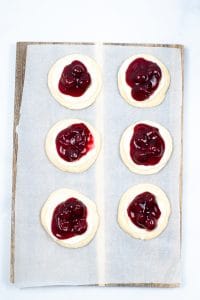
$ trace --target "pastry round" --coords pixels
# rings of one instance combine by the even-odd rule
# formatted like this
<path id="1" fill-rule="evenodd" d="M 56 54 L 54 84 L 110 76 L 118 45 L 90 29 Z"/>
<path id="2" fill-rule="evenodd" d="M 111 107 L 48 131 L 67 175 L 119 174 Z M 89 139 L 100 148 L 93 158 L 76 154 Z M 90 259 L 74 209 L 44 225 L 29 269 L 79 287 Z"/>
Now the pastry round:
<path id="1" fill-rule="evenodd" d="M 82 109 L 87 107 L 91 105 L 95 100 L 99 93 L 101 89 L 102 83 L 101 72 L 99 67 L 97 63 L 91 58 L 87 56 L 80 54 L 71 54 L 60 59 L 56 61 L 54 65 L 51 68 L 48 74 L 48 83 L 49 89 L 52 95 L 59 103 L 67 108 L 72 109 Z M 59 81 L 62 73 L 65 67 L 71 64 L 74 61 L 80 61 L 86 67 L 91 79 L 91 82 L 89 86 L 81 96 L 76 97 L 62 93 L 59 89 Z"/>
<path id="2" fill-rule="evenodd" d="M 139 184 L 128 189 L 123 195 L 120 201 L 118 209 L 118 222 L 121 228 L 131 236 L 138 239 L 148 240 L 156 237 L 162 233 L 166 227 L 168 223 L 168 221 L 171 211 L 170 203 L 166 195 L 163 190 L 156 186 L 151 184 Z M 127 210 L 130 204 L 137 195 L 144 193 L 144 192 L 148 192 L 154 195 L 158 206 L 160 210 L 161 214 L 157 222 L 157 226 L 152 230 L 148 230 L 137 226 L 133 223 L 128 215 Z"/>
<path id="3" fill-rule="evenodd" d="M 146 107 L 153 107 L 158 105 L 161 104 L 164 99 L 166 93 L 168 89 L 170 82 L 170 75 L 168 70 L 164 64 L 154 56 L 145 54 L 137 54 L 139 55 L 134 55 L 125 60 L 122 64 L 119 70 L 118 75 L 118 87 L 121 95 L 130 105 L 143 108 Z M 126 72 L 129 66 L 134 60 L 139 59 L 137 58 L 142 58 L 146 60 L 157 64 L 161 71 L 161 78 L 157 88 L 155 90 L 146 100 L 140 101 L 134 99 L 131 92 L 132 90 L 131 86 L 128 85 L 126 81 Z"/>
<path id="4" fill-rule="evenodd" d="M 64 247 L 71 248 L 77 248 L 82 247 L 88 244 L 94 237 L 96 233 L 98 226 L 99 222 L 99 218 L 97 210 L 95 203 L 82 194 L 70 189 L 63 188 L 55 191 L 52 193 L 42 207 L 40 217 L 42 225 L 46 231 L 51 237 L 54 241 Z M 87 230 L 82 234 L 73 236 L 73 237 L 65 239 L 60 239 L 55 236 L 52 232 L 52 218 L 55 210 L 57 206 L 66 200 L 73 197 L 77 199 L 85 205 L 87 209 Z"/>
<path id="5" fill-rule="evenodd" d="M 171 155 L 173 147 L 172 139 L 170 134 L 166 128 L 155 122 L 149 121 L 145 120 L 147 121 L 140 121 L 133 124 L 126 129 L 123 134 L 121 138 L 120 145 L 120 154 L 122 159 L 124 163 L 129 169 L 131 171 L 137 174 L 144 174 L 142 175 L 149 174 L 153 174 L 158 172 L 165 166 L 169 159 Z M 136 125 L 138 125 L 139 124 L 143 124 L 151 126 L 157 128 L 159 131 L 159 133 L 164 141 L 165 145 L 165 149 L 162 157 L 158 163 L 154 165 L 147 165 L 137 164 L 132 160 L 130 152 L 130 143 L 133 135 L 133 131 Z"/>
<path id="6" fill-rule="evenodd" d="M 50 161 L 58 168 L 63 171 L 69 172 L 73 172 L 77 173 L 82 172 L 88 169 L 96 160 L 100 150 L 101 144 L 100 134 L 87 122 L 82 120 L 76 119 L 65 119 L 56 123 L 49 131 L 46 137 L 45 146 L 46 153 Z M 56 140 L 59 133 L 75 124 L 79 124 L 84 125 L 88 129 L 92 136 L 93 143 L 92 147 L 86 154 L 82 156 L 78 159 L 73 161 L 67 161 L 61 157 L 58 153 L 56 145 Z"/>

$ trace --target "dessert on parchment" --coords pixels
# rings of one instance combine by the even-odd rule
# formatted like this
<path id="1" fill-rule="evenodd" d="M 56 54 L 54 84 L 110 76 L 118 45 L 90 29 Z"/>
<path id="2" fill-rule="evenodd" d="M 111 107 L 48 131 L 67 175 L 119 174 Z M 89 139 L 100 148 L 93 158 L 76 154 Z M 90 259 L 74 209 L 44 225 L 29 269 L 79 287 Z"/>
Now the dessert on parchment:
<path id="1" fill-rule="evenodd" d="M 98 226 L 99 222 L 99 218 L 97 210 L 95 203 L 82 194 L 76 191 L 64 188 L 55 191 L 52 193 L 42 207 L 40 216 L 42 225 L 46 231 L 54 241 L 62 246 L 69 248 L 77 248 L 82 247 L 88 244 L 94 237 L 96 233 Z"/>
<path id="2" fill-rule="evenodd" d="M 159 105 L 164 99 L 166 93 L 168 89 L 170 82 L 170 76 L 168 70 L 164 64 L 160 60 L 155 57 L 151 55 L 143 54 L 138 54 L 130 57 L 123 62 L 119 70 L 118 75 L 118 87 L 121 95 L 127 102 L 133 106 L 140 107 L 153 107 Z"/>
<path id="3" fill-rule="evenodd" d="M 59 103 L 67 108 L 72 109 L 82 109 L 87 107 L 91 105 L 95 100 L 101 90 L 102 82 L 100 67 L 98 65 L 95 60 L 87 56 L 80 54 L 71 54 L 60 59 L 56 61 L 49 71 L 48 76 L 48 83 L 49 89 L 52 95 Z"/>
<path id="4" fill-rule="evenodd" d="M 124 163 L 129 169 L 131 171 L 138 174 L 153 174 L 158 172 L 165 166 L 169 159 L 171 155 L 173 147 L 172 139 L 169 131 L 158 123 L 146 120 L 137 122 L 129 126 L 124 132 L 121 138 L 120 145 L 120 154 L 122 159 Z"/>
<path id="5" fill-rule="evenodd" d="M 45 147 L 46 153 L 50 161 L 58 168 L 63 171 L 69 172 L 73 172 L 77 173 L 82 172 L 86 170 L 94 163 L 98 156 L 100 150 L 101 144 L 101 140 L 100 135 L 97 130 L 93 128 L 94 127 L 87 122 L 79 119 L 65 119 L 56 123 L 49 131 L 46 137 Z"/>
<path id="6" fill-rule="evenodd" d="M 152 239 L 156 237 L 162 233 L 167 226 L 169 217 L 171 212 L 170 203 L 166 195 L 163 190 L 156 186 L 151 184 L 139 184 L 128 189 L 123 195 L 120 201 L 118 209 L 118 222 L 121 228 L 132 237 L 139 239 L 147 240 Z"/>

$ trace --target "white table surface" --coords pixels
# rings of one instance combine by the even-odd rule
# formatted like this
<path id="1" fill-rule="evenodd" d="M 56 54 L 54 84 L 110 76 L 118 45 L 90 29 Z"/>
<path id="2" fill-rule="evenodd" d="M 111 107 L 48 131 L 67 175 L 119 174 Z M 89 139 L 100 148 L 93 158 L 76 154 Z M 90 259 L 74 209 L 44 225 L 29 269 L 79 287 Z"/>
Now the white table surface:
<path id="1" fill-rule="evenodd" d="M 200 78 L 199 74 L 200 64 L 200 0 L 194 0 L 121 0 L 83 0 L 54 0 L 0 0 L 0 36 L 1 40 L 0 53 L 0 196 L 0 293 L 1 299 L 50 299 L 93 299 L 119 299 L 123 298 L 140 300 L 145 299 L 152 300 L 163 299 L 200 299 L 200 200 L 198 187 L 199 179 L 200 156 L 198 152 L 200 148 L 199 134 L 198 130 L 200 114 L 200 98 L 199 94 Z M 16 41 L 95 41 L 118 42 L 155 43 L 180 43 L 185 45 L 185 86 L 184 109 L 184 177 L 183 200 L 183 232 L 182 255 L 182 286 L 177 289 L 123 288 L 69 287 L 58 287 L 19 289 L 9 284 L 10 232 L 11 185 L 12 149 L 12 132 L 15 70 L 15 45 Z"/>

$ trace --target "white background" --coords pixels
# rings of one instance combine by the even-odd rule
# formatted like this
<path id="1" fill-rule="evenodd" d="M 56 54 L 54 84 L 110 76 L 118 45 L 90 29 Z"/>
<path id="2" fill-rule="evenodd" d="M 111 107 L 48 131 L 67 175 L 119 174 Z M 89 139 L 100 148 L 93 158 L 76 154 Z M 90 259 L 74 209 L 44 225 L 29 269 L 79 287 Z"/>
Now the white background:
<path id="1" fill-rule="evenodd" d="M 121 0 L 101 0 L 97 1 L 87 0 L 34 0 L 30 1 L 22 0 L 0 0 L 0 36 L 1 40 L 0 53 L 0 295 L 1 299 L 61 299 L 107 299 L 111 298 L 116 299 L 162 299 L 200 299 L 200 219 L 199 174 L 200 158 L 199 153 L 200 145 L 198 128 L 200 115 L 200 97 L 199 93 L 200 79 L 199 71 L 200 67 L 200 0 Z M 11 178 L 12 156 L 12 132 L 15 70 L 15 41 L 87 41 L 157 43 L 180 43 L 185 45 L 185 86 L 184 109 L 184 177 L 183 200 L 183 232 L 182 255 L 182 286 L 178 289 L 121 288 L 71 287 L 60 287 L 17 289 L 9 283 L 10 237 Z"/>

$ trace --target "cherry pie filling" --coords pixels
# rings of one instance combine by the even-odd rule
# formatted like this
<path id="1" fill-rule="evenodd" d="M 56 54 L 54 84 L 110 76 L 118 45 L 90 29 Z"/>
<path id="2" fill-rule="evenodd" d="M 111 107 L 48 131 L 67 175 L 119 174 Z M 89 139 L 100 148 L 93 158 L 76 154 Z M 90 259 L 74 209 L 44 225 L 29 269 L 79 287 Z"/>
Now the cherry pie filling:
<path id="1" fill-rule="evenodd" d="M 94 140 L 93 136 L 88 128 L 85 124 L 81 123 L 77 124 L 73 124 L 60 132 L 58 134 L 56 138 L 56 147 L 58 155 L 64 160 L 68 162 L 71 162 L 79 160 L 79 159 L 87 154 L 94 146 Z"/>
<path id="2" fill-rule="evenodd" d="M 131 88 L 131 94 L 133 98 L 137 101 L 143 101 L 149 98 L 155 91 L 157 89 L 162 76 L 162 73 L 160 67 L 155 63 L 151 61 L 146 60 L 143 58 L 137 58 L 129 65 L 126 71 L 126 82 Z"/>
<path id="3" fill-rule="evenodd" d="M 129 217 L 133 224 L 135 224 L 137 227 L 145 229 L 149 231 L 153 230 L 156 228 L 159 217 L 160 219 L 161 213 L 155 197 L 152 193 L 148 192 L 144 192 L 136 196 L 133 200 L 128 207 L 127 212 Z"/>
<path id="4" fill-rule="evenodd" d="M 165 149 L 165 143 L 157 128 L 146 124 L 138 124 L 134 127 L 133 134 L 133 135 L 130 142 L 130 155 L 132 159 L 136 164 L 141 165 L 149 166 L 156 165 L 160 161 L 163 156 Z"/>
<path id="5" fill-rule="evenodd" d="M 87 69 L 83 63 L 77 60 L 75 60 L 70 64 L 64 67 L 63 71 L 60 78 L 58 85 L 58 87 L 61 93 L 75 97 L 79 97 L 83 95 L 90 85 L 91 83 L 91 77 Z"/>
<path id="6" fill-rule="evenodd" d="M 86 232 L 88 226 L 87 221 L 87 207 L 79 200 L 75 198 L 70 198 L 65 201 L 59 204 L 55 209 L 53 213 L 52 219 L 51 228 L 53 235 L 57 237 L 59 239 L 68 239 L 75 236 L 80 235 Z"/>

